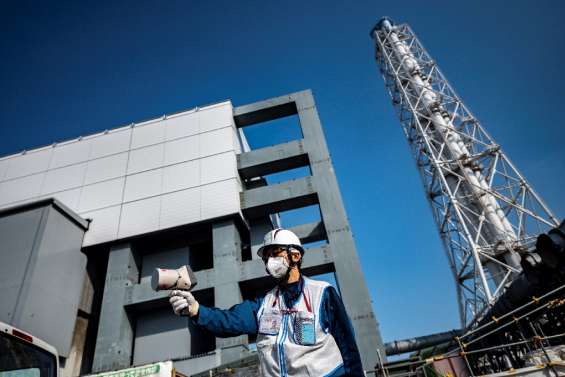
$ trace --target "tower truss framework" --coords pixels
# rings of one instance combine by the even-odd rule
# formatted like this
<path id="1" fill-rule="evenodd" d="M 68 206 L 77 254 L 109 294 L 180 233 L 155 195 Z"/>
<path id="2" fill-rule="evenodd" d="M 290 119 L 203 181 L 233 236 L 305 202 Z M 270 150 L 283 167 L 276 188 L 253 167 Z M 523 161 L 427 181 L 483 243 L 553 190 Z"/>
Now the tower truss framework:
<path id="1" fill-rule="evenodd" d="M 558 225 L 557 219 L 457 95 L 438 67 L 407 24 L 396 25 L 384 17 L 371 32 L 375 45 L 376 59 L 414 158 L 455 280 L 461 323 L 467 326 L 501 295 L 505 288 L 521 270 L 520 255 L 533 248 L 538 234 Z"/>

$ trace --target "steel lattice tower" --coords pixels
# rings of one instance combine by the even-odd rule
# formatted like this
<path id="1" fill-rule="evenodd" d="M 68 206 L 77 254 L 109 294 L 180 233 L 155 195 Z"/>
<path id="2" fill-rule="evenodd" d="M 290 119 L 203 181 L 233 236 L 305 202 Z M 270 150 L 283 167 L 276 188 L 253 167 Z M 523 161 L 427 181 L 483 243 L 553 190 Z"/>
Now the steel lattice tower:
<path id="1" fill-rule="evenodd" d="M 376 59 L 417 165 L 456 283 L 461 322 L 465 326 L 470 325 L 503 291 L 521 269 L 519 255 L 532 249 L 537 235 L 551 227 L 557 226 L 558 222 L 549 209 L 460 99 L 407 24 L 396 25 L 390 20 L 384 17 L 371 32 L 376 47 Z"/>

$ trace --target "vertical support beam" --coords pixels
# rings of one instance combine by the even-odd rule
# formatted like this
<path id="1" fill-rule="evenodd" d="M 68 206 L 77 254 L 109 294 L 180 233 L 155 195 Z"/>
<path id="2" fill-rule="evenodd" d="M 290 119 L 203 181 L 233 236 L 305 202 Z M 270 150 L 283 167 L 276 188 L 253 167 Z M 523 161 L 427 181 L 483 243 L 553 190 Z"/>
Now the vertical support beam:
<path id="1" fill-rule="evenodd" d="M 216 285 L 214 287 L 214 292 L 215 306 L 221 308 L 226 309 L 242 301 L 241 293 L 237 278 L 239 275 L 238 271 L 241 267 L 241 242 L 240 235 L 234 220 L 232 219 L 212 224 L 213 250 L 213 260 Z M 247 336 L 239 336 L 231 338 L 216 338 L 216 347 L 221 350 L 222 363 L 230 362 L 241 358 L 242 348 L 241 346 L 247 344 Z"/>
<path id="2" fill-rule="evenodd" d="M 138 257 L 129 243 L 113 244 L 110 251 L 107 270 L 96 345 L 95 350 L 92 372 L 99 372 L 130 367 L 131 364 L 134 338 L 134 323 L 126 311 L 124 305 L 127 288 L 139 281 Z"/>
<path id="3" fill-rule="evenodd" d="M 330 159 L 328 150 L 311 91 L 310 90 L 295 94 L 295 99 L 302 132 L 304 136 L 304 145 L 310 159 L 313 185 L 318 195 L 321 212 L 327 233 L 328 241 L 334 252 L 334 264 L 341 295 L 350 317 L 356 334 L 356 339 L 362 358 L 364 369 L 373 369 L 378 362 L 377 349 L 385 356 L 385 353 L 377 321 L 373 312 L 369 292 L 364 280 L 351 231 L 346 215 L 338 185 Z"/>
<path id="4" fill-rule="evenodd" d="M 251 259 L 260 259 L 257 252 L 263 243 L 265 234 L 272 230 L 272 223 L 269 217 L 262 217 L 264 218 L 252 219 L 248 219 L 250 226 L 251 253 Z"/>

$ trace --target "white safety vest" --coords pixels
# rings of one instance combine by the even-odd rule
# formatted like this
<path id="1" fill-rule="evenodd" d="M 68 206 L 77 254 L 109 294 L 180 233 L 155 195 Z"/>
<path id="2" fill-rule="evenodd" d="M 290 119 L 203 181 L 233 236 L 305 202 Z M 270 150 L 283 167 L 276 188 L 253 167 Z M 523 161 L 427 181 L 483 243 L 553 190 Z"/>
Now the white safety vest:
<path id="1" fill-rule="evenodd" d="M 320 309 L 323 292 L 329 285 L 328 283 L 314 280 L 304 277 L 303 292 L 297 300 L 293 308 L 286 308 L 282 295 L 276 287 L 267 293 L 257 315 L 257 319 L 261 329 L 261 318 L 269 318 L 269 312 L 278 311 L 283 315 L 277 335 L 267 335 L 259 332 L 256 345 L 260 361 L 261 372 L 264 377 L 277 376 L 311 376 L 320 377 L 329 375 L 343 365 L 343 360 L 339 349 L 332 335 L 324 331 L 320 324 Z M 305 345 L 297 344 L 294 323 L 300 311 L 314 313 L 314 329 L 315 339 L 312 345 Z"/>

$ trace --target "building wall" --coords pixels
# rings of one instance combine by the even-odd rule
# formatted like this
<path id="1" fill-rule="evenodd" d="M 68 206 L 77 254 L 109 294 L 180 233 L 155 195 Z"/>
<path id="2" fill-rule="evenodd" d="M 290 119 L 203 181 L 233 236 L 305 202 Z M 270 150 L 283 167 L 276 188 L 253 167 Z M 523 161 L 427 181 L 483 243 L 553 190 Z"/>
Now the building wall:
<path id="1" fill-rule="evenodd" d="M 233 122 L 232 104 L 229 101 L 151 120 L 6 157 L 0 159 L 0 208 L 44 197 L 55 197 L 85 219 L 92 219 L 91 226 L 84 239 L 84 246 L 88 246 L 240 212 L 239 193 L 241 189 L 237 173 L 236 154 L 246 147 Z"/>
<path id="2" fill-rule="evenodd" d="M 0 320 L 22 330 L 26 331 L 56 347 L 61 356 L 67 357 L 71 349 L 71 344 L 85 276 L 86 256 L 80 252 L 82 241 L 87 223 L 83 221 L 76 221 L 59 205 L 52 201 L 44 201 L 28 206 L 0 211 L 0 279 Z"/>

